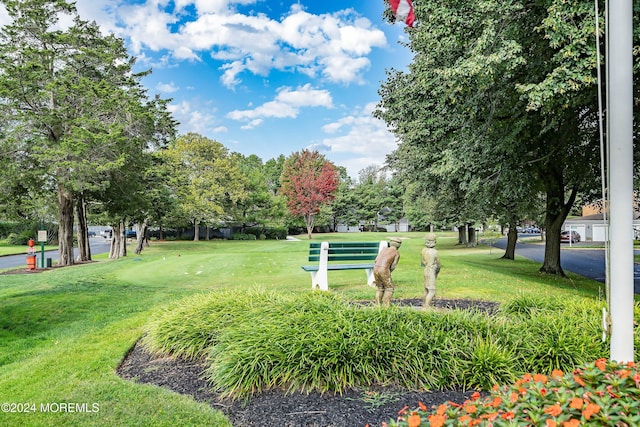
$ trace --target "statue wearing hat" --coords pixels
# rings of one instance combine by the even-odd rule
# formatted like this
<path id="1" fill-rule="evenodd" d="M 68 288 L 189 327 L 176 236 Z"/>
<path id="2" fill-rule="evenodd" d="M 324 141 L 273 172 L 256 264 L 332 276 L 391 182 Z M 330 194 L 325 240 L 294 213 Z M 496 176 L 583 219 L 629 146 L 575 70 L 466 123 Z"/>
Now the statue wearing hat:
<path id="1" fill-rule="evenodd" d="M 424 278 L 424 288 L 423 309 L 426 309 L 430 304 L 436 292 L 436 279 L 440 269 L 440 262 L 438 254 L 435 248 L 436 244 L 436 235 L 433 233 L 428 233 L 425 237 L 425 246 L 422 250 L 421 264 L 424 268 L 423 274 Z"/>
<path id="2" fill-rule="evenodd" d="M 376 259 L 373 271 L 375 282 L 377 288 L 376 297 L 376 303 L 389 306 L 393 295 L 394 289 L 391 273 L 396 267 L 400 257 L 398 250 L 402 242 L 400 238 L 395 237 L 390 239 L 390 246 L 381 250 Z"/>

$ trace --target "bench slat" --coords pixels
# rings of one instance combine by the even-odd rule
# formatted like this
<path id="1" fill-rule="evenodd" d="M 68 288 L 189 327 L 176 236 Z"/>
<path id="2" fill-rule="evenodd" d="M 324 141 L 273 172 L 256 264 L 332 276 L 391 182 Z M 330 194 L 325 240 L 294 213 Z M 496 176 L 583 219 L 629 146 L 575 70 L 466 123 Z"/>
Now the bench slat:
<path id="1" fill-rule="evenodd" d="M 328 253 L 331 254 L 371 254 L 375 255 L 379 252 L 377 247 L 375 248 L 339 248 L 335 249 L 330 247 Z M 309 255 L 320 255 L 320 249 L 313 249 L 309 251 Z"/>
<path id="2" fill-rule="evenodd" d="M 357 254 L 351 255 L 347 254 L 335 255 L 328 255 L 328 262 L 335 261 L 368 261 L 375 260 L 377 256 L 377 252 L 376 254 Z M 320 260 L 320 254 L 315 256 L 309 256 L 307 261 L 315 262 Z"/>
<path id="3" fill-rule="evenodd" d="M 363 247 L 374 248 L 378 248 L 380 242 L 330 242 L 330 248 L 358 248 Z M 321 242 L 310 242 L 310 248 L 319 249 L 321 245 Z"/>
<path id="4" fill-rule="evenodd" d="M 343 270 L 364 269 L 373 269 L 374 264 L 332 264 L 327 266 L 327 270 Z M 302 266 L 301 268 L 307 272 L 316 271 L 319 269 L 318 265 L 311 265 L 309 266 Z"/>

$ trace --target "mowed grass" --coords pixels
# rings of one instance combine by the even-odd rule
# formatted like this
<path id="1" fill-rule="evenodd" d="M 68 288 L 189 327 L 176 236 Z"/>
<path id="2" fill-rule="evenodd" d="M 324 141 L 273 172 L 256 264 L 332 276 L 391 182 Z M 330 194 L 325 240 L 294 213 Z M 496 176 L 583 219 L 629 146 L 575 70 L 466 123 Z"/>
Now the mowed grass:
<path id="1" fill-rule="evenodd" d="M 0 412 L 0 425 L 58 426 L 63 425 L 167 425 L 229 425 L 222 414 L 208 406 L 158 387 L 141 385 L 120 379 L 114 372 L 127 352 L 142 335 L 153 313 L 170 303 L 197 293 L 260 288 L 285 294 L 310 292 L 311 277 L 299 267 L 307 263 L 308 241 L 302 237 L 300 241 L 253 241 L 155 242 L 139 256 L 131 254 L 124 259 L 58 269 L 38 274 L 0 275 L 0 403 L 14 404 L 13 409 L 29 410 L 30 413 Z M 547 277 L 538 273 L 539 264 L 522 259 L 513 262 L 499 259 L 503 251 L 481 247 L 470 249 L 457 246 L 454 234 L 439 235 L 437 248 L 443 261 L 438 283 L 437 298 L 460 298 L 483 299 L 502 302 L 524 295 L 565 299 L 598 299 L 602 291 L 600 283 L 574 275 L 564 278 Z M 400 263 L 394 274 L 397 298 L 413 298 L 422 296 L 422 269 L 420 265 L 420 252 L 423 246 L 422 233 L 398 233 L 403 239 Z M 329 272 L 330 291 L 350 300 L 372 300 L 376 291 L 367 285 L 364 271 Z M 314 240 L 385 240 L 392 236 L 384 233 L 355 233 L 347 234 L 314 235 Z M 99 409 L 93 412 L 42 412 L 40 404 L 88 404 L 79 408 Z"/>

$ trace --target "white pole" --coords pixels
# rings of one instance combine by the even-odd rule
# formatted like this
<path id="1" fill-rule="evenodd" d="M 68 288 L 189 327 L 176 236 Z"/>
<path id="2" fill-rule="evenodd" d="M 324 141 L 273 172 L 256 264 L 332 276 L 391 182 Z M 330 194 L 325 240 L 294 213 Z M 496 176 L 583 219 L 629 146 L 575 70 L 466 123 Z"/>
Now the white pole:
<path id="1" fill-rule="evenodd" d="M 634 351 L 633 310 L 634 306 L 633 243 L 632 235 L 633 223 L 633 99 L 632 16 L 633 18 L 632 0 L 609 0 L 609 48 L 607 64 L 609 73 L 607 87 L 610 98 L 608 119 L 609 127 L 610 215 L 609 229 L 611 262 L 611 330 L 610 359 L 620 362 L 634 361 Z"/>

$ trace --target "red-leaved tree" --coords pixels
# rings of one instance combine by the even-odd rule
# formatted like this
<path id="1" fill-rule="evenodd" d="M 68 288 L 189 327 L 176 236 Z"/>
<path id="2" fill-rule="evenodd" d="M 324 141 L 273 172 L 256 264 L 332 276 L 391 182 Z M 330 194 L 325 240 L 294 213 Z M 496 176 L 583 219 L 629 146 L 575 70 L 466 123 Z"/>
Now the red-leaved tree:
<path id="1" fill-rule="evenodd" d="M 306 149 L 300 152 L 296 152 L 286 159 L 281 178 L 282 192 L 286 197 L 288 210 L 294 216 L 303 217 L 306 225 L 309 239 L 311 239 L 316 215 L 322 206 L 331 202 L 334 198 L 338 185 L 338 173 L 335 166 L 317 151 L 310 151 Z"/>

